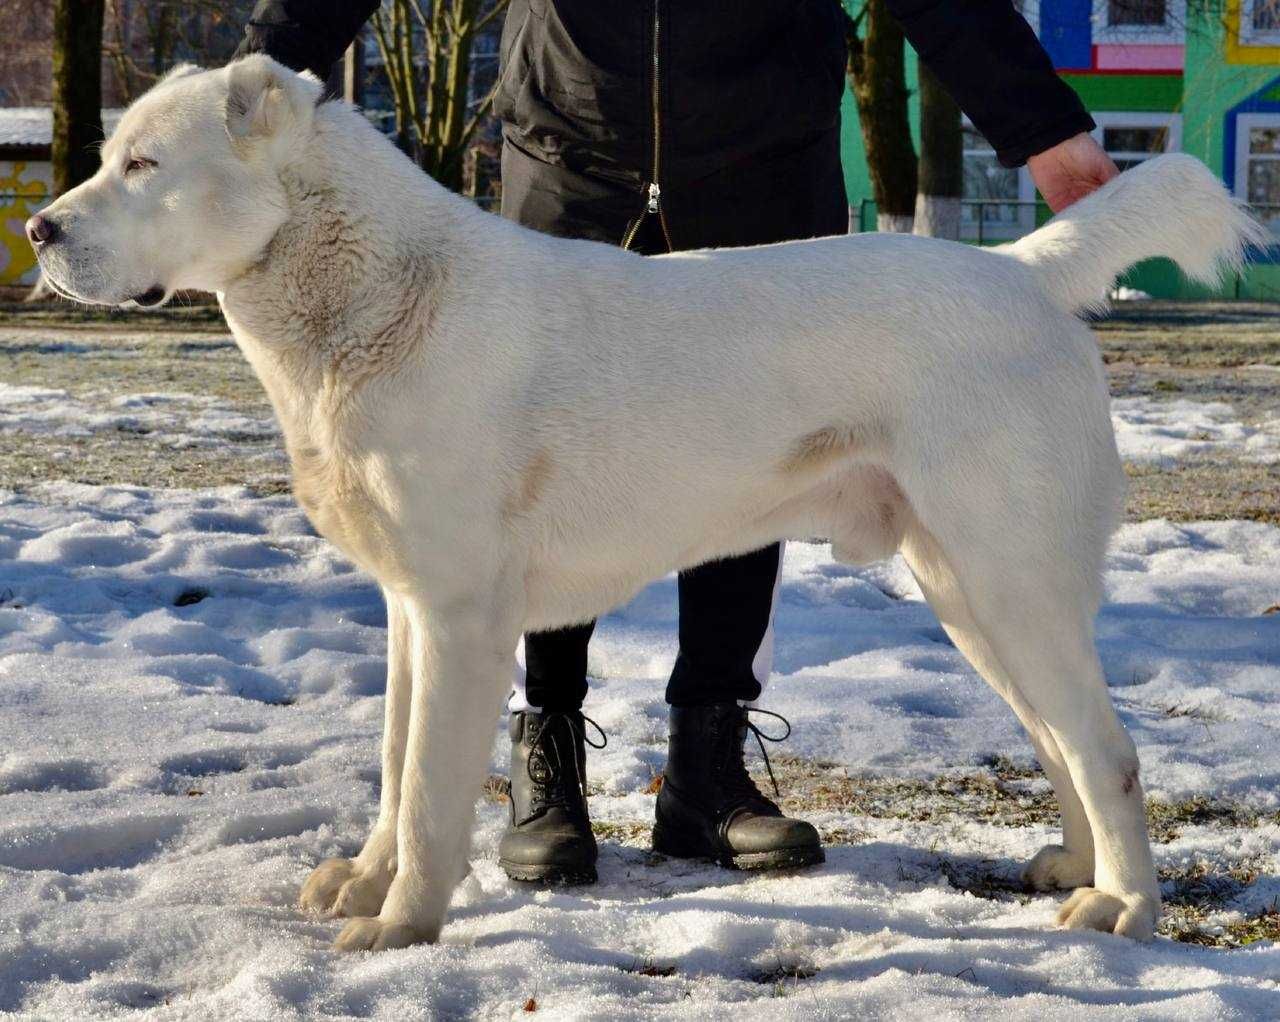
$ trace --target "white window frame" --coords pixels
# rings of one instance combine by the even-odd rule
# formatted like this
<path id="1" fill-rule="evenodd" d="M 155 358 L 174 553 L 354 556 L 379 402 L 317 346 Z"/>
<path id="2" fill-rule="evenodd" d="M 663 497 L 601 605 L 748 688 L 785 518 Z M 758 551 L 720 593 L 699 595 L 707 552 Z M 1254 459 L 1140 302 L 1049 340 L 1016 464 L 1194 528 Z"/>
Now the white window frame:
<path id="1" fill-rule="evenodd" d="M 1181 115 L 1175 113 L 1140 111 L 1131 112 L 1115 111 L 1094 111 L 1092 115 L 1097 125 L 1091 134 L 1100 145 L 1104 145 L 1104 128 L 1162 128 L 1166 129 L 1164 153 L 1177 152 L 1181 150 L 1181 136 L 1182 120 Z M 1145 158 L 1160 154 L 1154 153 L 1120 152 L 1108 154 L 1124 159 Z"/>
<path id="2" fill-rule="evenodd" d="M 1032 205 L 1015 206 L 1016 221 L 1008 223 L 983 223 L 981 227 L 981 240 L 1012 240 L 1031 232 L 1036 226 L 1036 207 Z M 1036 188 L 1027 168 L 1023 166 L 1017 169 L 1018 190 L 1017 201 L 1033 203 L 1036 198 Z M 977 241 L 979 237 L 979 226 L 978 222 L 966 223 L 963 216 L 964 202 L 972 200 L 962 200 L 961 239 Z M 962 162 L 966 154 L 990 152 L 995 157 L 995 149 L 977 149 L 964 147 L 962 151 Z M 963 117 L 963 127 L 967 130 L 976 130 L 968 118 Z"/>
<path id="3" fill-rule="evenodd" d="M 1262 47 L 1280 46 L 1280 28 L 1269 30 L 1259 30 L 1253 28 L 1253 17 L 1255 6 L 1258 0 L 1240 0 L 1239 7 L 1239 19 L 1238 34 L 1239 44 L 1243 46 Z"/>
<path id="4" fill-rule="evenodd" d="M 1185 43 L 1186 9 L 1185 0 L 1167 0 L 1164 23 L 1160 25 L 1110 25 L 1109 0 L 1094 0 L 1092 23 L 1092 43 L 1097 44 L 1161 44 L 1176 45 Z"/>
<path id="5" fill-rule="evenodd" d="M 1249 137 L 1251 129 L 1260 127 L 1280 129 L 1280 112 L 1239 113 L 1236 118 L 1235 159 L 1235 179 L 1233 183 L 1235 196 L 1242 201 L 1248 202 L 1248 171 L 1251 155 L 1249 151 Z M 1268 221 L 1274 234 L 1280 234 L 1280 209 L 1276 209 L 1273 218 Z"/>

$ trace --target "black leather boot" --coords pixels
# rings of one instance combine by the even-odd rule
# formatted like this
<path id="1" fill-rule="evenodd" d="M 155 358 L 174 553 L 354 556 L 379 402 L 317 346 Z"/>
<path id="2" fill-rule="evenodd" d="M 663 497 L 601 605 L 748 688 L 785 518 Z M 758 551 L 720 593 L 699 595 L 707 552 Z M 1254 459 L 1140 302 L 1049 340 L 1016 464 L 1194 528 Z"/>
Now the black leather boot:
<path id="1" fill-rule="evenodd" d="M 770 869 L 799 867 L 823 862 L 825 857 L 815 828 L 807 822 L 784 817 L 777 805 L 761 794 L 745 769 L 744 744 L 749 729 L 760 739 L 762 733 L 749 721 L 747 709 L 733 702 L 699 707 L 673 707 L 670 712 L 668 760 L 657 802 L 653 842 L 654 851 L 677 858 L 709 858 L 730 869 Z"/>
<path id="2" fill-rule="evenodd" d="M 499 863 L 512 880 L 543 883 L 583 884 L 596 882 L 597 845 L 590 825 L 586 801 L 585 724 L 595 724 L 578 712 L 511 712 L 508 731 L 511 739 L 510 796 L 511 822 L 500 843 Z"/>

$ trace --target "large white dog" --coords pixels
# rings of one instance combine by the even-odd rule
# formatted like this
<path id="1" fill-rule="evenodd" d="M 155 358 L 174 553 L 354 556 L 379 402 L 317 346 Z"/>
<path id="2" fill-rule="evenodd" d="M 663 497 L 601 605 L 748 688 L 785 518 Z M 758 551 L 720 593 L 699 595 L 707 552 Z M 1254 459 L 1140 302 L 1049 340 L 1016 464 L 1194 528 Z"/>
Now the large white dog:
<path id="1" fill-rule="evenodd" d="M 82 302 L 157 304 L 178 288 L 216 291 L 230 327 L 273 402 L 292 459 L 297 497 L 319 531 L 377 579 L 386 594 L 389 646 L 381 812 L 356 858 L 322 862 L 301 891 L 304 908 L 352 917 L 337 940 L 341 949 L 385 948 L 436 939 L 469 853 L 470 825 L 520 633 L 587 620 L 664 573 L 789 537 L 830 536 L 837 556 L 854 563 L 902 552 L 951 638 L 1024 723 L 1062 807 L 1063 843 L 1040 850 L 1025 872 L 1036 889 L 1075 888 L 1059 914 L 1061 923 L 1150 939 L 1160 909 L 1134 749 L 1110 702 L 1092 637 L 1105 548 L 1118 519 L 1124 481 L 1109 419 L 1107 386 L 1094 338 L 1074 313 L 1098 302 L 1119 269 L 1159 254 L 1206 280 L 1261 234 L 1206 168 L 1187 156 L 1160 157 L 1133 169 L 1020 242 L 995 250 L 887 234 L 645 258 L 606 245 L 548 238 L 484 212 L 425 177 L 346 104 L 320 101 L 319 83 L 257 56 L 218 70 L 178 69 L 132 106 L 102 151 L 102 169 L 27 225 L 44 271 L 55 289 Z"/>

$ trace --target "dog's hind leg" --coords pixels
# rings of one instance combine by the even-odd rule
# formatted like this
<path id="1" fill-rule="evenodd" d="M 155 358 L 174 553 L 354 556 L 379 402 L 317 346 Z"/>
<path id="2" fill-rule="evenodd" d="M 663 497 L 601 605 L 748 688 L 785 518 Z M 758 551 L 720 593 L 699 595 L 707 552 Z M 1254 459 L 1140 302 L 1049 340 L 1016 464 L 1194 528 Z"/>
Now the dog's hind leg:
<path id="1" fill-rule="evenodd" d="M 938 542 L 979 633 L 1037 721 L 1056 742 L 1091 829 L 1094 849 L 1094 883 L 1077 889 L 1062 908 L 1058 921 L 1071 928 L 1090 928 L 1150 940 L 1159 911 L 1159 895 L 1147 836 L 1136 749 L 1115 713 L 1093 642 L 1093 621 L 1098 601 L 1096 573 L 1103 552 L 1077 537 L 1039 534 L 1054 531 L 1045 525 L 999 535 L 971 518 L 955 536 L 964 542 Z"/>
<path id="2" fill-rule="evenodd" d="M 927 599 L 950 638 L 989 685 L 1007 702 L 1027 731 L 1038 760 L 1058 799 L 1062 821 L 1063 843 L 1042 848 L 1023 869 L 1023 881 L 1036 890 L 1066 889 L 1089 885 L 1093 882 L 1093 841 L 1089 822 L 1056 739 L 1024 698 L 977 627 L 955 577 L 933 538 L 918 527 L 908 530 L 903 539 L 902 552 Z"/>
<path id="3" fill-rule="evenodd" d="M 302 909 L 330 916 L 372 916 L 378 914 L 396 871 L 397 826 L 412 687 L 411 632 L 403 600 L 385 589 L 388 646 L 380 806 L 378 818 L 362 849 L 354 859 L 338 858 L 324 860 L 317 866 L 301 889 L 299 902 Z"/>

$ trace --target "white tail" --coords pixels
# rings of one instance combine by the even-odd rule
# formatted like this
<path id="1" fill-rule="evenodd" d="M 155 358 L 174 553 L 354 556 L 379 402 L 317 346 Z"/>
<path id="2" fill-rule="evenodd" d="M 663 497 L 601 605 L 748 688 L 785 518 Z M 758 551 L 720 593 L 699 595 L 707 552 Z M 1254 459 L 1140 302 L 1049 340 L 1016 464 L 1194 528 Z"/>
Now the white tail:
<path id="1" fill-rule="evenodd" d="M 1143 259 L 1160 256 L 1171 259 L 1193 280 L 1215 284 L 1224 273 L 1242 266 L 1248 246 L 1268 244 L 1272 236 L 1224 187 L 1221 181 L 1199 160 L 1184 154 L 1170 154 L 1151 159 L 1128 171 L 1064 211 L 1039 230 L 997 250 L 1031 267 L 1053 302 L 1071 313 L 1105 306 L 1106 293 L 1119 273 Z"/>

